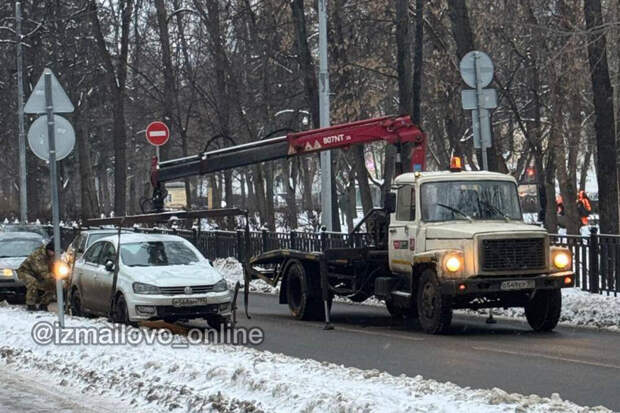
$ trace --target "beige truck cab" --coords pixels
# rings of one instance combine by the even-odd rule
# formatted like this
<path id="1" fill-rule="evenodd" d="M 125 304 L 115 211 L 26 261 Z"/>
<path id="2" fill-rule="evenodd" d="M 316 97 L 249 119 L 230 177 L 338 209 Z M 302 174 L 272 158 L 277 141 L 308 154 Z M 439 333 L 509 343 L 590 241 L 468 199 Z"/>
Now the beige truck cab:
<path id="1" fill-rule="evenodd" d="M 451 321 L 453 309 L 463 308 L 524 307 L 527 320 L 534 330 L 547 331 L 556 327 L 561 311 L 561 288 L 573 287 L 572 257 L 569 250 L 550 245 L 548 233 L 541 227 L 524 224 L 519 201 L 516 179 L 508 175 L 483 171 L 478 172 L 454 170 L 442 172 L 419 172 L 402 174 L 396 178 L 393 192 L 396 196 L 395 206 L 391 210 L 388 238 L 388 258 L 390 272 L 400 280 L 386 299 L 388 310 L 394 315 L 411 314 L 419 318 L 420 324 L 425 331 L 435 334 L 446 330 Z"/>

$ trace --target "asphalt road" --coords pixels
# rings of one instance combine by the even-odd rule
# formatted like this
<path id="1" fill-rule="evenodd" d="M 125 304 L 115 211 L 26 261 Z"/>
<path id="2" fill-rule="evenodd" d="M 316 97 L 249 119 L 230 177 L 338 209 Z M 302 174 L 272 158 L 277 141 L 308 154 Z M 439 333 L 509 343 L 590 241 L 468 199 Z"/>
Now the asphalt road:
<path id="1" fill-rule="evenodd" d="M 261 327 L 265 332 L 265 342 L 257 348 L 301 358 L 307 358 L 365 369 L 376 369 L 396 375 L 405 374 L 409 376 L 421 375 L 425 377 L 475 388 L 500 388 L 509 392 L 547 396 L 557 392 L 564 398 L 585 406 L 604 406 L 620 412 L 620 334 L 589 329 L 559 327 L 551 333 L 533 333 L 526 322 L 498 320 L 498 324 L 488 325 L 482 317 L 456 315 L 450 332 L 441 336 L 431 336 L 422 332 L 418 326 L 393 321 L 385 308 L 334 303 L 332 311 L 333 330 L 323 330 L 323 323 L 298 321 L 289 316 L 287 305 L 278 305 L 276 295 L 251 294 L 249 307 L 252 320 L 239 313 L 239 325 Z"/>

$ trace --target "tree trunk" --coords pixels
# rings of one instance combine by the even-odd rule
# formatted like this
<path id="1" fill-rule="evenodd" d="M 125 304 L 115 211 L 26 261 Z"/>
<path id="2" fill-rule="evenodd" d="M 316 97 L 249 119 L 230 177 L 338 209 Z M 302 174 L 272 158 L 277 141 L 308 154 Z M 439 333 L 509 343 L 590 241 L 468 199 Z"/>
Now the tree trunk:
<path id="1" fill-rule="evenodd" d="M 298 228 L 298 221 L 297 217 L 298 213 L 296 201 L 295 187 L 291 183 L 295 181 L 296 175 L 294 172 L 294 168 L 292 168 L 289 159 L 281 160 L 281 165 L 283 181 L 286 191 L 287 210 L 286 213 L 287 218 L 286 220 L 291 230 L 294 230 Z"/>
<path id="2" fill-rule="evenodd" d="M 76 127 L 76 141 L 78 157 L 80 180 L 81 219 L 84 221 L 89 218 L 95 218 L 99 217 L 99 211 L 97 199 L 97 195 L 95 190 L 94 175 L 90 158 L 89 139 L 89 132 L 84 119 L 81 115 L 81 111 L 77 111 L 74 116 L 74 120 Z"/>
<path id="3" fill-rule="evenodd" d="M 400 115 L 411 115 L 413 111 L 412 77 L 413 71 L 413 64 L 411 52 L 411 41 L 409 13 L 409 0 L 395 0 L 395 13 L 396 19 L 395 24 L 396 28 L 395 32 L 397 51 L 396 49 L 399 105 L 398 110 Z M 412 145 L 406 143 L 400 148 L 401 154 L 402 171 L 394 171 L 400 173 L 407 171 L 410 164 L 410 155 Z"/>
<path id="4" fill-rule="evenodd" d="M 412 68 L 410 27 L 409 14 L 409 0 L 395 0 L 395 20 L 396 31 L 395 31 L 397 51 L 396 57 L 397 63 L 398 85 L 399 107 L 399 114 L 404 115 L 406 114 L 411 115 L 412 111 L 412 102 L 411 83 L 413 68 Z"/>
<path id="5" fill-rule="evenodd" d="M 597 178 L 599 190 L 599 202 L 600 224 L 601 233 L 612 234 L 617 234 L 619 225 L 618 218 L 618 186 L 616 156 L 616 146 L 614 130 L 615 126 L 615 120 L 613 106 L 613 97 L 608 67 L 606 49 L 606 37 L 602 27 L 601 0 L 584 0 L 584 11 L 588 36 L 588 51 L 595 115 L 595 129 L 597 149 Z"/>
<path id="6" fill-rule="evenodd" d="M 155 5 L 157 13 L 157 17 L 164 79 L 164 98 L 162 104 L 162 109 L 164 122 L 169 127 L 171 136 L 177 127 L 176 121 L 178 118 L 174 112 L 174 108 L 178 107 L 171 53 L 168 26 L 168 16 L 164 2 L 164 0 L 155 0 Z M 167 144 L 160 147 L 160 156 L 161 160 L 166 160 L 170 158 L 171 146 L 168 142 Z"/>
<path id="7" fill-rule="evenodd" d="M 117 62 L 116 69 L 112 57 L 107 47 L 97 13 L 97 0 L 91 0 L 89 5 L 94 34 L 100 57 L 105 68 L 109 88 L 112 94 L 113 135 L 115 184 L 114 189 L 114 211 L 116 216 L 125 215 L 126 207 L 126 172 L 127 168 L 125 144 L 127 140 L 124 104 L 127 70 L 129 38 L 129 33 L 133 4 L 133 0 L 124 0 L 119 2 L 119 6 L 122 10 L 120 49 L 119 57 L 115 58 Z"/>
<path id="8" fill-rule="evenodd" d="M 424 21 L 423 17 L 424 13 L 424 0 L 415 0 L 415 32 L 413 66 L 412 103 L 412 121 L 417 125 L 421 125 L 421 92 L 422 88 L 423 58 L 423 32 Z"/>
<path id="9" fill-rule="evenodd" d="M 276 229 L 275 221 L 274 192 L 274 172 L 273 163 L 268 162 L 264 164 L 265 184 L 265 211 L 267 222 L 266 221 L 267 226 L 270 231 L 275 231 Z"/>
<path id="10" fill-rule="evenodd" d="M 317 82 L 315 73 L 315 69 L 307 39 L 308 39 L 304 9 L 304 0 L 291 0 L 290 4 L 292 12 L 295 33 L 298 61 L 302 72 L 306 103 L 310 112 L 314 128 L 320 128 L 318 89 Z"/>
<path id="11" fill-rule="evenodd" d="M 364 149 L 363 145 L 356 145 L 351 148 L 353 155 L 353 166 L 360 193 L 361 201 L 364 215 L 368 214 L 373 207 L 373 202 L 370 187 L 368 173 L 365 163 Z"/>

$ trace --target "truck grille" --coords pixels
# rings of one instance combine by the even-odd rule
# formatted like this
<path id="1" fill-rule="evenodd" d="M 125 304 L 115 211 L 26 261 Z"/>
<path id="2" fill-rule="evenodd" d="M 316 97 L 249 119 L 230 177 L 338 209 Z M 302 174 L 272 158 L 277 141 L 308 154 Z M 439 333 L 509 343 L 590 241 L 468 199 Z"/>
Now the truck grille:
<path id="1" fill-rule="evenodd" d="M 529 239 L 487 239 L 482 241 L 481 258 L 481 267 L 482 271 L 517 271 L 522 270 L 526 271 L 535 270 L 544 270 L 546 267 L 545 242 L 545 238 L 533 238 Z"/>
<path id="2" fill-rule="evenodd" d="M 160 287 L 160 293 L 163 295 L 183 295 L 204 294 L 213 291 L 213 285 L 202 285 L 200 286 L 191 286 L 191 292 L 188 293 L 184 290 L 188 287 L 183 286 L 175 287 Z"/>

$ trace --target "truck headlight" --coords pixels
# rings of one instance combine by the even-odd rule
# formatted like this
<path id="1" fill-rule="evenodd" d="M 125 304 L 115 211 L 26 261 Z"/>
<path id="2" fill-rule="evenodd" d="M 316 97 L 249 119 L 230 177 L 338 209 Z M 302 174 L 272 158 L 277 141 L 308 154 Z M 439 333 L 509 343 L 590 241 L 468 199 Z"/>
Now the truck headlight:
<path id="1" fill-rule="evenodd" d="M 14 270 L 6 268 L 1 270 L 0 271 L 0 276 L 5 277 L 13 277 L 14 275 Z"/>
<path id="2" fill-rule="evenodd" d="M 448 253 L 444 258 L 443 262 L 443 266 L 445 270 L 451 273 L 455 273 L 462 270 L 464 266 L 464 262 L 463 255 L 459 253 Z"/>
<path id="3" fill-rule="evenodd" d="M 571 263 L 572 259 L 571 255 L 566 251 L 556 251 L 554 255 L 553 256 L 553 263 L 556 268 L 560 270 L 564 270 L 570 268 Z"/>
<path id="4" fill-rule="evenodd" d="M 135 294 L 157 294 L 161 293 L 159 287 L 152 285 L 143 283 L 135 282 L 134 282 L 132 286 Z"/>
<path id="5" fill-rule="evenodd" d="M 224 279 L 222 279 L 216 283 L 213 288 L 213 292 L 224 292 L 228 290 L 228 286 L 226 280 Z"/>

